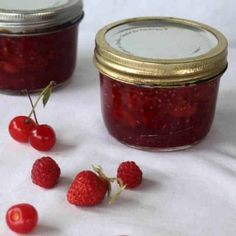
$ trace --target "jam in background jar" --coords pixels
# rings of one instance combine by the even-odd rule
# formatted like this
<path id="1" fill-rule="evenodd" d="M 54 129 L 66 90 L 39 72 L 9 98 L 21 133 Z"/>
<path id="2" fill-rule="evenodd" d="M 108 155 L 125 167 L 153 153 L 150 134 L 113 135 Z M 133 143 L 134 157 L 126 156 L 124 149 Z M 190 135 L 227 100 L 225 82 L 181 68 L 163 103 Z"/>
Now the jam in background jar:
<path id="1" fill-rule="evenodd" d="M 4 90 L 17 91 L 26 89 L 30 91 L 36 91 L 48 85 L 51 81 L 55 81 L 58 85 L 68 80 L 71 76 L 74 70 L 76 61 L 77 39 L 77 28 L 78 30 L 77 23 L 68 28 L 52 33 L 40 35 L 15 37 L 9 36 L 0 36 L 0 82 L 0 90 Z"/>
<path id="2" fill-rule="evenodd" d="M 104 121 L 109 133 L 119 141 L 135 148 L 164 150 L 165 151 L 184 149 L 198 143 L 208 134 L 214 118 L 220 79 L 227 67 L 227 40 L 220 32 L 204 24 L 187 20 L 172 18 L 147 17 L 124 20 L 109 25 L 100 30 L 97 35 L 94 62 L 100 73 L 101 102 Z"/>
<path id="3" fill-rule="evenodd" d="M 11 24 L 5 23 L 1 20 L 0 41 L 0 90 L 4 91 L 17 92 L 27 89 L 29 91 L 36 91 L 41 89 L 48 85 L 51 81 L 55 81 L 58 86 L 67 81 L 72 75 L 75 68 L 76 61 L 78 26 L 83 15 L 82 6 L 82 2 L 77 0 L 70 0 L 65 4 L 63 0 L 58 6 L 54 7 L 54 1 L 34 4 L 32 6 L 24 5 L 24 0 L 20 5 L 4 2 L 5 11 L 0 10 L 0 20 L 4 19 L 8 16 L 8 20 Z"/>

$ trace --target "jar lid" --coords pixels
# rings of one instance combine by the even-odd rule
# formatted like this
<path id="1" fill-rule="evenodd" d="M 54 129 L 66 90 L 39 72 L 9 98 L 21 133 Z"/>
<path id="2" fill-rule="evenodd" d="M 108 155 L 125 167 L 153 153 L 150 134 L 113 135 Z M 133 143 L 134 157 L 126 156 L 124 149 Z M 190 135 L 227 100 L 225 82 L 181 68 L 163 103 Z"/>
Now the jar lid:
<path id="1" fill-rule="evenodd" d="M 95 65 L 101 73 L 113 79 L 127 83 L 148 86 L 166 86 L 185 85 L 209 79 L 223 72 L 227 66 L 227 39 L 218 31 L 209 26 L 193 21 L 175 18 L 165 17 L 145 17 L 143 18 L 134 18 L 113 23 L 103 28 L 97 33 L 94 60 Z"/>
<path id="2" fill-rule="evenodd" d="M 83 4 L 82 0 L 41 0 L 37 1 L 27 0 L 22 0 L 18 1 L 12 0 L 2 0 L 0 8 L 0 34 L 9 33 L 32 33 L 42 31 L 46 29 L 52 28 L 82 19 L 83 15 Z"/>

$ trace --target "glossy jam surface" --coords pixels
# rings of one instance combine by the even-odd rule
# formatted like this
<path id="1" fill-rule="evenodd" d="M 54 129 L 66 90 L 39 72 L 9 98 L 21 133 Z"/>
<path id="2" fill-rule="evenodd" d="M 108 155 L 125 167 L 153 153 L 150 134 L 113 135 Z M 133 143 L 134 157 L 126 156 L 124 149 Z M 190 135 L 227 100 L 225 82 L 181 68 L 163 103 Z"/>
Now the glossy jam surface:
<path id="1" fill-rule="evenodd" d="M 102 108 L 104 120 L 110 134 L 120 141 L 131 146 L 142 148 L 150 148 L 168 150 L 182 148 L 186 147 L 198 142 L 206 136 L 211 126 L 214 116 L 220 78 L 220 76 L 210 81 L 184 87 L 170 88 L 144 87 L 127 84 L 113 80 L 101 74 L 100 75 Z"/>
<path id="2" fill-rule="evenodd" d="M 0 90 L 7 91 L 19 91 L 25 89 L 31 91 L 35 91 L 44 88 L 52 80 L 59 84 L 63 83 L 70 78 L 74 70 L 76 61 L 77 38 L 78 24 L 75 24 L 71 26 L 60 30 L 60 31 L 35 35 L 28 35 L 24 36 L 18 35 L 0 35 Z"/>

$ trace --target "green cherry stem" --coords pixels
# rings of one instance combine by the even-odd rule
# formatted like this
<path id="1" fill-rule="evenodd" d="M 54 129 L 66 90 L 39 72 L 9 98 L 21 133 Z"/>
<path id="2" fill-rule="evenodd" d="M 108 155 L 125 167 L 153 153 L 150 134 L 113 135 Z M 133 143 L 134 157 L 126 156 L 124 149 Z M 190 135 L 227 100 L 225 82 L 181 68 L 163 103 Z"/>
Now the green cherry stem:
<path id="1" fill-rule="evenodd" d="M 32 114 L 33 115 L 38 104 L 42 97 L 43 98 L 45 95 L 50 94 L 51 89 L 55 84 L 55 82 L 53 81 L 51 81 L 48 86 L 44 88 L 38 97 L 35 103 L 32 107 L 32 109 L 28 116 L 28 118 L 31 118 Z M 49 99 L 49 96 L 48 97 Z"/>
<path id="2" fill-rule="evenodd" d="M 36 114 L 35 109 L 33 109 L 33 105 L 34 107 L 32 100 L 32 99 L 27 89 L 26 92 L 26 93 L 29 99 L 33 112 L 33 113 L 35 120 L 36 124 L 39 125 Z"/>

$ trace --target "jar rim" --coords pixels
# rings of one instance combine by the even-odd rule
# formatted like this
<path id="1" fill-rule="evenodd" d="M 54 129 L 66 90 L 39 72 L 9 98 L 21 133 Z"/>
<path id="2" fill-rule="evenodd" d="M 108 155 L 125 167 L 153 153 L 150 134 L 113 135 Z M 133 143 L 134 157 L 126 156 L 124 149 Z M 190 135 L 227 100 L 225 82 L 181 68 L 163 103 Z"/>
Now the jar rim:
<path id="1" fill-rule="evenodd" d="M 57 4 L 38 9 L 28 9 L 24 10 L 16 9 L 4 9 L 0 7 L 0 34 L 21 34 L 36 33 L 45 31 L 49 29 L 54 29 L 61 25 L 65 25 L 71 22 L 71 23 L 82 20 L 84 14 L 83 9 L 83 0 L 68 0 L 66 1 L 60 3 L 62 4 Z"/>
<path id="2" fill-rule="evenodd" d="M 101 29 L 96 36 L 96 45 L 94 55 L 94 63 L 100 72 L 108 76 L 113 79 L 123 82 L 131 84 L 154 86 L 171 86 L 195 83 L 201 81 L 206 80 L 219 74 L 225 70 L 227 66 L 227 40 L 224 35 L 217 30 L 207 25 L 194 21 L 184 19 L 169 17 L 140 17 L 136 18 L 126 19 L 108 25 Z M 111 30 L 123 25 L 129 24 L 135 22 L 147 22 L 147 24 L 152 21 L 171 23 L 175 23 L 184 26 L 190 26 L 199 30 L 204 30 L 214 35 L 217 40 L 217 45 L 208 52 L 199 56 L 179 59 L 160 59 L 146 58 L 125 53 L 111 46 L 106 39 L 106 34 Z"/>

